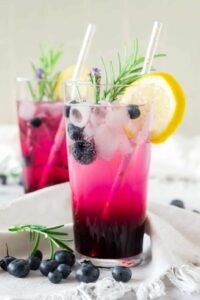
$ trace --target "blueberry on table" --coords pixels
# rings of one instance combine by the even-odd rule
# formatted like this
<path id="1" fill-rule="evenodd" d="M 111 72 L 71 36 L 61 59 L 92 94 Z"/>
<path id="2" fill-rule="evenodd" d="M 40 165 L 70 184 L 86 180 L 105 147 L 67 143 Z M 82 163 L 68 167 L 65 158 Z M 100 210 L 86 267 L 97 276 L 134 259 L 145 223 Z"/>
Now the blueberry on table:
<path id="1" fill-rule="evenodd" d="M 132 275 L 132 271 L 128 267 L 122 266 L 116 266 L 112 268 L 112 275 L 113 277 L 116 281 L 127 282 L 131 279 Z"/>
<path id="2" fill-rule="evenodd" d="M 55 284 L 59 283 L 62 279 L 63 278 L 62 273 L 57 270 L 56 270 L 52 272 L 50 272 L 48 273 L 48 277 L 49 281 Z"/>
<path id="3" fill-rule="evenodd" d="M 0 176 L 0 184 L 2 185 L 6 185 L 7 183 L 7 176 L 2 174 Z"/>
<path id="4" fill-rule="evenodd" d="M 43 257 L 43 256 L 42 252 L 38 249 L 37 249 L 33 256 L 38 257 L 41 261 Z"/>
<path id="5" fill-rule="evenodd" d="M 72 146 L 72 152 L 75 160 L 81 164 L 85 164 L 86 165 L 92 163 L 96 158 L 97 154 L 94 143 L 92 140 L 91 142 L 84 140 L 78 140 L 80 141 L 76 141 Z"/>
<path id="6" fill-rule="evenodd" d="M 60 272 L 62 274 L 62 278 L 65 279 L 68 277 L 71 272 L 71 267 L 69 265 L 65 264 L 60 264 L 57 268 L 56 270 Z"/>
<path id="7" fill-rule="evenodd" d="M 30 120 L 29 122 L 31 126 L 37 128 L 41 126 L 42 122 L 41 118 L 37 117 L 30 119 Z"/>
<path id="8" fill-rule="evenodd" d="M 27 261 L 29 265 L 31 270 L 38 270 L 40 266 L 41 260 L 41 259 L 35 256 L 32 256 L 28 257 Z"/>
<path id="9" fill-rule="evenodd" d="M 40 265 L 40 269 L 39 267 L 41 273 L 45 276 L 48 276 L 48 273 L 51 272 L 56 271 L 54 270 L 58 267 L 59 263 L 55 260 L 49 259 L 45 260 L 42 260 Z"/>
<path id="10" fill-rule="evenodd" d="M 5 271 L 7 271 L 7 268 L 10 263 L 16 259 L 15 257 L 9 256 L 8 255 L 6 256 L 0 260 L 0 267 Z"/>
<path id="11" fill-rule="evenodd" d="M 175 199 L 171 201 L 170 204 L 171 205 L 181 208 L 183 208 L 184 210 L 185 206 L 183 201 L 178 199 Z"/>
<path id="12" fill-rule="evenodd" d="M 69 123 L 67 129 L 70 139 L 75 140 L 73 141 L 80 140 L 83 138 L 83 129 L 85 128 L 81 128 L 76 126 L 71 123 Z"/>
<path id="13" fill-rule="evenodd" d="M 15 259 L 9 264 L 7 269 L 10 274 L 16 277 L 22 278 L 26 277 L 29 273 L 30 269 L 30 267 L 27 261 L 23 259 Z"/>
<path id="14" fill-rule="evenodd" d="M 56 251 L 54 255 L 54 259 L 60 264 L 66 264 L 70 266 L 73 266 L 75 262 L 75 255 L 71 252 L 64 250 L 60 250 Z"/>
<path id="15" fill-rule="evenodd" d="M 138 106 L 136 105 L 128 105 L 128 112 L 130 119 L 137 119 L 140 115 L 140 111 Z"/>
<path id="16" fill-rule="evenodd" d="M 81 282 L 87 283 L 94 282 L 98 279 L 100 273 L 99 269 L 92 264 L 88 263 L 83 263 L 76 271 L 75 275 L 77 280 Z"/>

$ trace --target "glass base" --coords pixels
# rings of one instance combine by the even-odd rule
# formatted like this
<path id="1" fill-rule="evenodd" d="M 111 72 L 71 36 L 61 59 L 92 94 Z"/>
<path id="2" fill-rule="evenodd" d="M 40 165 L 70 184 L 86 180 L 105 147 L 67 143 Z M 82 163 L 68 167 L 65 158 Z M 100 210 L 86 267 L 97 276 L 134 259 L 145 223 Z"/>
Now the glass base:
<path id="1" fill-rule="evenodd" d="M 136 256 L 126 258 L 116 259 L 111 259 L 95 258 L 82 255 L 81 254 L 76 252 L 76 256 L 79 263 L 83 262 L 85 260 L 90 260 L 95 266 L 100 267 L 111 268 L 109 267 L 119 266 L 134 267 L 139 265 L 143 263 L 144 259 L 144 257 L 143 253 L 139 254 Z"/>

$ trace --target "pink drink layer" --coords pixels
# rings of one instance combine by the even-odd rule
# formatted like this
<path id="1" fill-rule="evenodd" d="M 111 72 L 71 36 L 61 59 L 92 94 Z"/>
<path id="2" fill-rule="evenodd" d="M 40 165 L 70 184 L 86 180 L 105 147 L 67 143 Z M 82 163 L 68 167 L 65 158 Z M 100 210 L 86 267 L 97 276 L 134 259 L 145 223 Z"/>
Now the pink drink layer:
<path id="1" fill-rule="evenodd" d="M 66 145 L 66 139 L 64 138 L 54 158 L 54 161 L 48 174 L 48 175 L 44 173 L 54 141 L 56 133 L 63 115 L 63 102 L 46 102 L 24 101 L 17 101 L 18 119 L 22 156 L 23 166 L 22 173 L 23 171 L 23 183 L 25 192 L 31 192 L 44 187 L 68 181 L 68 167 Z"/>
<path id="2" fill-rule="evenodd" d="M 96 149 L 96 159 L 87 165 L 77 161 L 76 156 L 73 151 L 76 141 L 71 141 L 68 131 L 69 145 L 69 156 L 68 154 L 69 166 L 70 182 L 72 194 L 72 202 L 74 221 L 74 226 L 75 244 L 77 252 L 83 255 L 95 258 L 119 259 L 131 257 L 140 254 L 142 250 L 144 231 L 144 227 L 146 212 L 146 200 L 147 184 L 150 156 L 150 144 L 148 140 L 147 124 L 143 121 L 137 120 L 138 125 L 135 120 L 131 120 L 135 127 L 140 129 L 133 140 L 127 136 L 124 132 L 119 136 L 120 128 L 113 122 L 112 129 L 108 123 L 109 115 L 104 121 L 107 128 L 103 131 L 104 138 L 99 139 L 98 133 L 104 125 L 99 124 L 91 125 L 90 120 L 95 120 L 91 113 L 90 118 L 83 131 L 85 135 L 83 139 L 88 140 L 94 144 Z M 104 150 L 114 144 L 117 138 L 121 138 L 121 142 L 107 156 L 108 152 Z M 126 120 L 129 127 L 130 125 L 130 120 Z M 94 130 L 94 134 L 91 133 L 91 126 Z M 113 131 L 109 138 L 108 132 Z"/>

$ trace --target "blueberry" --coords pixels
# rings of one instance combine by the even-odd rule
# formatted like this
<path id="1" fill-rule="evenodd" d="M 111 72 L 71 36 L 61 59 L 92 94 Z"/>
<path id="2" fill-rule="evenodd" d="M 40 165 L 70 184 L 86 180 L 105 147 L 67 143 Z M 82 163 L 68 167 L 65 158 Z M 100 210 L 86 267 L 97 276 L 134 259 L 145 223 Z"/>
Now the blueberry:
<path id="1" fill-rule="evenodd" d="M 27 261 L 29 265 L 31 270 L 38 270 L 40 266 L 41 260 L 41 259 L 35 256 L 32 256 L 28 257 Z"/>
<path id="2" fill-rule="evenodd" d="M 0 267 L 5 271 L 7 271 L 7 268 L 10 263 L 16 259 L 17 258 L 8 255 L 6 256 L 0 260 Z"/>
<path id="3" fill-rule="evenodd" d="M 57 261 L 50 259 L 46 259 L 48 260 L 42 260 L 40 266 L 40 271 L 44 276 L 48 276 L 48 273 L 51 272 L 55 271 L 55 270 L 58 266 L 59 263 Z"/>
<path id="4" fill-rule="evenodd" d="M 29 121 L 30 125 L 36 128 L 40 127 L 42 123 L 42 122 L 41 118 L 36 117 L 34 118 L 33 118 Z"/>
<path id="5" fill-rule="evenodd" d="M 60 250 L 56 251 L 54 255 L 54 259 L 60 264 L 66 264 L 70 266 L 73 266 L 75 262 L 75 255 L 71 252 L 64 250 Z"/>
<path id="6" fill-rule="evenodd" d="M 38 249 L 38 251 L 37 249 L 33 256 L 38 257 L 41 261 L 43 257 L 43 256 L 42 252 Z"/>
<path id="7" fill-rule="evenodd" d="M 128 108 L 128 112 L 130 119 L 137 119 L 140 115 L 140 111 L 137 105 L 129 105 Z"/>
<path id="8" fill-rule="evenodd" d="M 93 162 L 96 158 L 97 155 L 95 147 L 94 142 L 90 142 L 85 140 L 78 140 L 80 141 L 76 141 L 72 146 L 72 152 L 75 160 L 82 164 L 89 164 Z"/>
<path id="9" fill-rule="evenodd" d="M 0 184 L 5 185 L 7 184 L 7 176 L 2 174 L 1 176 L 0 174 Z"/>
<path id="10" fill-rule="evenodd" d="M 81 140 L 83 137 L 83 129 L 85 128 L 81 128 L 76 126 L 71 123 L 69 123 L 67 129 L 69 136 L 71 139 L 76 141 L 77 140 Z"/>
<path id="11" fill-rule="evenodd" d="M 181 208 L 185 208 L 184 202 L 183 201 L 178 199 L 175 199 L 171 201 L 170 204 L 171 205 Z"/>
<path id="12" fill-rule="evenodd" d="M 65 108 L 65 115 L 68 119 L 70 114 L 71 105 L 66 105 Z M 79 103 L 75 100 L 71 101 L 70 100 L 69 104 L 74 104 Z"/>
<path id="13" fill-rule="evenodd" d="M 113 277 L 116 281 L 127 282 L 131 279 L 132 275 L 132 271 L 127 267 L 121 266 L 116 266 L 112 268 L 112 275 Z"/>
<path id="14" fill-rule="evenodd" d="M 68 277 L 71 272 L 71 267 L 68 265 L 64 264 L 60 264 L 57 268 L 57 272 L 58 270 L 61 274 L 62 272 L 62 278 L 65 279 Z"/>
<path id="15" fill-rule="evenodd" d="M 89 283 L 92 282 L 96 281 L 98 278 L 100 273 L 99 269 L 92 264 L 88 263 L 83 263 L 76 271 L 75 275 L 77 280 L 81 282 Z"/>
<path id="16" fill-rule="evenodd" d="M 23 166 L 27 166 L 31 165 L 31 157 L 27 155 L 23 155 L 22 158 L 22 164 Z"/>
<path id="17" fill-rule="evenodd" d="M 9 264 L 7 269 L 10 274 L 16 277 L 23 278 L 27 276 L 30 270 L 30 267 L 27 261 L 23 259 L 15 259 Z"/>
<path id="18" fill-rule="evenodd" d="M 57 270 L 56 270 L 52 272 L 50 272 L 48 273 L 48 277 L 49 281 L 55 284 L 59 283 L 62 279 L 63 278 L 62 273 Z"/>

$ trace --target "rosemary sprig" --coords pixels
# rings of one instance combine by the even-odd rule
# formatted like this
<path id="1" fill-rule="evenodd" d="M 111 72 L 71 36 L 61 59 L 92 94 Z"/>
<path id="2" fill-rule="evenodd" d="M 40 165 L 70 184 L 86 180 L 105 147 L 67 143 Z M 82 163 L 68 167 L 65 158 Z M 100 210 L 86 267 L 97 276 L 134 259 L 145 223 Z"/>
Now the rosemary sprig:
<path id="1" fill-rule="evenodd" d="M 14 232 L 20 232 L 24 231 L 29 232 L 30 241 L 33 243 L 32 249 L 30 255 L 34 255 L 38 248 L 41 240 L 41 236 L 43 236 L 45 241 L 46 239 L 49 243 L 50 249 L 50 258 L 53 258 L 54 252 L 54 247 L 64 249 L 70 252 L 74 252 L 73 251 L 68 245 L 65 244 L 68 242 L 72 242 L 72 240 L 68 239 L 66 239 L 67 233 L 57 230 L 64 227 L 64 225 L 61 225 L 52 227 L 48 227 L 41 225 L 37 225 L 31 224 L 33 225 L 26 224 L 28 225 L 20 225 L 14 226 L 9 228 L 9 231 Z"/>
<path id="2" fill-rule="evenodd" d="M 138 56 L 139 48 L 139 44 L 137 39 L 135 39 L 129 55 L 127 55 L 127 47 L 125 47 L 124 52 L 124 57 L 123 59 L 119 52 L 117 54 L 118 70 L 118 74 L 114 68 L 114 64 L 112 60 L 109 62 L 107 66 L 103 58 L 101 57 L 102 62 L 106 80 L 104 92 L 103 90 L 102 95 L 102 100 L 108 100 L 112 102 L 117 99 L 117 97 L 123 93 L 127 85 L 131 85 L 133 82 L 141 77 L 142 65 L 145 59 L 145 56 Z M 157 58 L 165 56 L 165 54 L 156 54 L 153 58 Z M 154 68 L 151 69 L 154 70 Z"/>
<path id="3" fill-rule="evenodd" d="M 55 72 L 55 68 L 62 54 L 62 52 L 60 48 L 56 49 L 55 50 L 51 48 L 45 49 L 41 47 L 40 50 L 40 56 L 39 60 L 40 66 L 38 67 L 33 63 L 31 63 L 32 70 L 37 81 L 34 87 L 32 83 L 28 82 L 28 87 L 33 100 L 41 101 L 46 100 L 54 100 L 56 99 L 55 90 L 57 81 L 60 74 L 60 72 Z"/>

